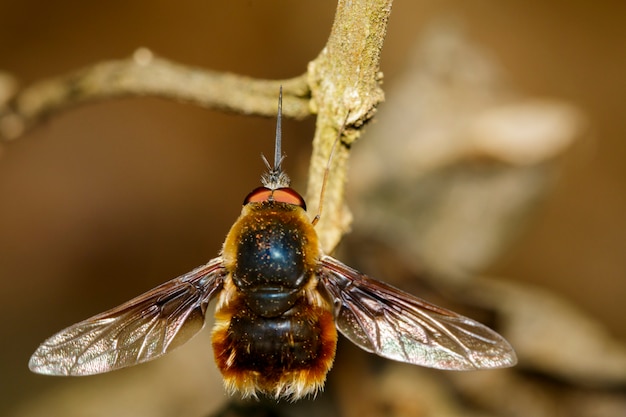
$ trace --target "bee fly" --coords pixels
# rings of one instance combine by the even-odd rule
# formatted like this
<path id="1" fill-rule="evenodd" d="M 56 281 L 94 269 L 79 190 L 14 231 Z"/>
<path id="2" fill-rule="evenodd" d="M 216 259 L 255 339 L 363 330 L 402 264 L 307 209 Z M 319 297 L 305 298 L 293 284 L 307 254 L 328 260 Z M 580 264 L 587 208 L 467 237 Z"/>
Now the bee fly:
<path id="1" fill-rule="evenodd" d="M 289 186 L 289 178 L 281 169 L 281 97 L 279 99 L 274 166 L 264 158 L 268 171 L 262 178 L 263 186 L 255 189 L 244 200 L 242 213 L 228 232 L 220 255 L 199 268 L 165 283 L 122 305 L 69 327 L 46 340 L 31 357 L 29 366 L 32 371 L 40 374 L 81 376 L 106 372 L 155 359 L 187 341 L 203 327 L 208 305 L 213 298 L 217 298 L 212 341 L 215 361 L 223 376 L 226 389 L 231 392 L 240 391 L 243 396 L 255 396 L 260 393 L 277 398 L 298 399 L 321 389 L 334 360 L 338 331 L 362 349 L 393 360 L 439 369 L 466 370 L 509 367 L 516 363 L 515 353 L 506 340 L 485 326 L 451 311 L 436 306 L 361 273 L 322 252 L 314 226 L 307 215 L 304 199 Z"/>

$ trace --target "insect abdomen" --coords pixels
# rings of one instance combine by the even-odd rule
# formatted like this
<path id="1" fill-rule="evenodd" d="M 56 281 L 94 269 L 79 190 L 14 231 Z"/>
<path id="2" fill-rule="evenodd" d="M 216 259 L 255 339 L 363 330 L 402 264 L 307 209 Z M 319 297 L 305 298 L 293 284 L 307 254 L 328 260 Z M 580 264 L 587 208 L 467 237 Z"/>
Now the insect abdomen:
<path id="1" fill-rule="evenodd" d="M 243 317 L 232 317 L 229 331 L 236 343 L 246 347 L 236 357 L 233 366 L 244 368 L 253 368 L 257 367 L 270 372 L 276 369 L 283 369 L 287 371 L 299 369 L 306 366 L 315 361 L 321 344 L 319 330 L 316 323 L 299 315 L 285 315 L 273 318 Z"/>
<path id="2" fill-rule="evenodd" d="M 302 297 L 293 308 L 281 316 L 270 318 L 257 316 L 240 300 L 216 312 L 216 322 L 213 333 L 213 344 L 215 359 L 224 377 L 226 385 L 229 389 L 242 391 L 245 395 L 255 395 L 260 392 L 277 397 L 288 396 L 295 398 L 315 392 L 323 386 L 327 372 L 330 370 L 335 352 L 337 335 L 332 314 L 324 308 L 309 304 Z"/>

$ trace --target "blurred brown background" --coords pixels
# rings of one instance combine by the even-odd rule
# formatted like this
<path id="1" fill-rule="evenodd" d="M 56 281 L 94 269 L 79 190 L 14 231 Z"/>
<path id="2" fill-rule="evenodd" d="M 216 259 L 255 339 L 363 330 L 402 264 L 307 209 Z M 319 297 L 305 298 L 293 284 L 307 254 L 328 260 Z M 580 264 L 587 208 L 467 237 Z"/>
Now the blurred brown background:
<path id="1" fill-rule="evenodd" d="M 118 304 L 215 256 L 247 192 L 257 185 L 263 167 L 259 154 L 271 154 L 274 121 L 219 113 L 164 100 L 135 98 L 94 104 L 67 111 L 15 142 L 0 145 L 0 350 L 0 413 L 40 391 L 64 382 L 30 374 L 26 368 L 29 355 L 43 339 L 67 325 Z M 613 334 L 626 340 L 626 263 L 624 259 L 626 244 L 626 76 L 626 7 L 621 3 L 493 1 L 468 2 L 458 1 L 396 1 L 381 62 L 387 86 L 406 64 L 407 52 L 425 24 L 435 18 L 451 15 L 463 22 L 470 37 L 492 51 L 516 89 L 529 95 L 567 99 L 584 111 L 590 123 L 589 138 L 566 157 L 566 165 L 553 192 L 542 205 L 532 226 L 491 272 L 543 286 L 565 296 L 608 325 Z M 334 2 L 247 1 L 211 2 L 109 2 L 97 5 L 78 1 L 42 2 L 1 0 L 0 5 L 0 67 L 26 84 L 101 61 L 129 56 L 136 48 L 144 45 L 163 57 L 186 64 L 266 78 L 285 78 L 301 74 L 325 43 L 334 13 Z M 285 121 L 286 168 L 303 192 L 314 122 L 312 118 L 302 122 Z"/>

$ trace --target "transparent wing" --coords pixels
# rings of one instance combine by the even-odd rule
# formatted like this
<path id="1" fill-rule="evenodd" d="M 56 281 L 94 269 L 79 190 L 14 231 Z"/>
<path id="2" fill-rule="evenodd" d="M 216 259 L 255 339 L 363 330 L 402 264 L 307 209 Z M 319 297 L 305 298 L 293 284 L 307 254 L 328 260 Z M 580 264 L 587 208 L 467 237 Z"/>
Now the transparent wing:
<path id="1" fill-rule="evenodd" d="M 477 322 L 453 312 L 436 306 L 393 287 L 368 277 L 329 256 L 324 256 L 321 261 L 320 280 L 337 304 L 336 323 L 341 333 L 354 343 L 365 350 L 390 359 L 433 368 L 453 370 L 467 370 L 508 367 L 514 365 L 517 361 L 514 351 L 508 342 L 496 332 Z"/>
<path id="2" fill-rule="evenodd" d="M 203 327 L 206 309 L 210 300 L 221 287 L 225 272 L 220 256 L 207 264 L 161 285 L 120 306 L 64 329 L 41 344 L 32 356 L 29 363 L 30 370 L 37 373 L 52 375 L 68 375 L 77 376 L 101 373 L 141 363 L 158 357 L 187 341 Z"/>

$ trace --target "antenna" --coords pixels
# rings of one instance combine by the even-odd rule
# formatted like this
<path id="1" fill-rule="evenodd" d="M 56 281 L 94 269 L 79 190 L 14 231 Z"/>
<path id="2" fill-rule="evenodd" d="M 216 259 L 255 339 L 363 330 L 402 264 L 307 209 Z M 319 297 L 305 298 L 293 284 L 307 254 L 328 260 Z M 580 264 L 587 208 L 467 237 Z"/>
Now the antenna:
<path id="1" fill-rule="evenodd" d="M 290 180 L 286 173 L 282 172 L 281 164 L 284 157 L 281 150 L 282 134 L 282 84 L 279 91 L 279 95 L 276 130 L 274 161 L 274 167 L 270 166 L 268 161 L 263 154 L 262 158 L 268 170 L 267 172 L 262 175 L 261 182 L 267 188 L 274 190 L 281 188 L 287 188 L 290 184 Z"/>
<path id="2" fill-rule="evenodd" d="M 281 147 L 282 133 L 281 126 L 282 128 L 282 85 L 280 86 L 279 95 L 278 106 L 276 128 L 275 148 L 274 163 L 274 170 L 281 170 L 280 166 L 282 161 Z"/>

